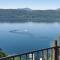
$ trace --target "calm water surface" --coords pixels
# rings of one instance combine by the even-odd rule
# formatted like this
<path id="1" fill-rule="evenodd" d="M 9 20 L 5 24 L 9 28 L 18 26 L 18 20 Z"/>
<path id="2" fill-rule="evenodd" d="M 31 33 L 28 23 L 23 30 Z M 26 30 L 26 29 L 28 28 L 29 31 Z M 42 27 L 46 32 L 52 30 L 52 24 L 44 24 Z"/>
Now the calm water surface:
<path id="1" fill-rule="evenodd" d="M 60 34 L 60 24 L 58 23 L 33 23 L 29 22 L 31 23 L 0 23 L 0 48 L 1 48 L 8 53 L 13 53 L 11 54 L 25 52 L 25 51 L 29 51 L 37 49 L 46 48 L 44 47 L 49 47 L 50 46 L 50 42 L 55 39 L 57 34 Z"/>

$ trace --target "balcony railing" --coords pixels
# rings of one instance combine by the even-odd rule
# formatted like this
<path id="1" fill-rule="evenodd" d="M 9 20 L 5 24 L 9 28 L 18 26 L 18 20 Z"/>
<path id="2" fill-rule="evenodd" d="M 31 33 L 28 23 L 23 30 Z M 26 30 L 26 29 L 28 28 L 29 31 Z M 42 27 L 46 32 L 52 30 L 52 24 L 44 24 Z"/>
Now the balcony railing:
<path id="1" fill-rule="evenodd" d="M 12 56 L 9 56 L 0 58 L 0 60 L 60 60 L 60 46 L 57 46 L 57 41 L 55 41 L 55 46 L 53 47 L 43 49 L 35 51 L 33 51 L 25 53 Z"/>

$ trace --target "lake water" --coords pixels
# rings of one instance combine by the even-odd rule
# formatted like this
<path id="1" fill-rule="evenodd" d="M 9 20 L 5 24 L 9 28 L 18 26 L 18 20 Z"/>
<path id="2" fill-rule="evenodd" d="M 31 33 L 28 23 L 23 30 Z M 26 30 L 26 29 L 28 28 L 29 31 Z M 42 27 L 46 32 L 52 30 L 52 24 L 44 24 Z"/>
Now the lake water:
<path id="1" fill-rule="evenodd" d="M 31 23 L 0 23 L 0 48 L 1 48 L 6 52 L 10 54 L 21 53 L 21 52 L 25 52 L 33 50 L 37 50 L 38 49 L 50 47 L 50 42 L 55 39 L 58 34 L 60 34 L 60 24 L 58 23 L 35 23 L 29 22 Z"/>

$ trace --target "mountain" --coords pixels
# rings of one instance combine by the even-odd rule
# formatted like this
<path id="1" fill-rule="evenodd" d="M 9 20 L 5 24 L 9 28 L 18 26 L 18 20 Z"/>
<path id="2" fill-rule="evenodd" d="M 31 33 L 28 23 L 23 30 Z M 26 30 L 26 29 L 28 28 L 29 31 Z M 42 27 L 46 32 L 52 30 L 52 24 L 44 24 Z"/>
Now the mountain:
<path id="1" fill-rule="evenodd" d="M 33 10 L 29 8 L 18 8 L 18 10 L 22 10 L 31 11 Z"/>
<path id="2" fill-rule="evenodd" d="M 25 8 L 21 9 L 0 9 L 0 22 L 12 22 L 10 23 L 17 22 L 49 22 L 47 23 L 54 22 L 60 22 L 60 11 L 56 10 L 58 11 L 54 10 L 33 10 L 28 8 Z"/>
<path id="3" fill-rule="evenodd" d="M 23 10 L 30 11 L 32 11 L 32 9 L 28 8 L 23 8 Z"/>
<path id="4" fill-rule="evenodd" d="M 57 9 L 55 10 L 59 10 L 60 12 L 60 8 L 59 8 Z"/>

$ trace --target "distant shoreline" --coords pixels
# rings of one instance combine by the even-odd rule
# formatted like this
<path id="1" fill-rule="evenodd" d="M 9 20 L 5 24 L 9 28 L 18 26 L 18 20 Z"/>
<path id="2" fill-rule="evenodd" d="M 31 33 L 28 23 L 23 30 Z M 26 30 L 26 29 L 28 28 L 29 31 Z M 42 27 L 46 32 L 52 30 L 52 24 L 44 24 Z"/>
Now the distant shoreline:
<path id="1" fill-rule="evenodd" d="M 0 22 L 14 23 L 18 23 L 29 22 L 38 22 L 49 23 L 58 22 L 59 24 L 60 20 L 60 9 L 54 10 L 33 10 L 26 8 L 24 9 L 0 9 Z"/>

